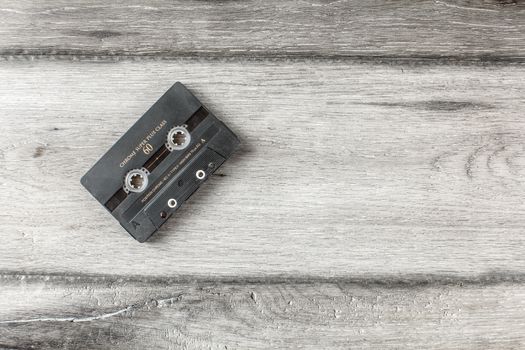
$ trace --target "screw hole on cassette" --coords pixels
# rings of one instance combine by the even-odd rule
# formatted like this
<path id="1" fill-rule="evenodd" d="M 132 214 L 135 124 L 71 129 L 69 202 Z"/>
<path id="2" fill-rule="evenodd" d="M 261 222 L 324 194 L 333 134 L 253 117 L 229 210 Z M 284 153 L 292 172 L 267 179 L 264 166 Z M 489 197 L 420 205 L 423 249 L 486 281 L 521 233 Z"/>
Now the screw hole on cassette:
<path id="1" fill-rule="evenodd" d="M 165 211 L 161 211 L 160 213 L 160 217 L 164 219 L 165 218 L 167 217 L 167 213 Z"/>
<path id="2" fill-rule="evenodd" d="M 185 148 L 189 145 L 191 140 L 191 136 L 188 130 L 183 126 L 174 126 L 168 133 L 167 137 L 166 146 L 170 151 L 186 149 Z"/>

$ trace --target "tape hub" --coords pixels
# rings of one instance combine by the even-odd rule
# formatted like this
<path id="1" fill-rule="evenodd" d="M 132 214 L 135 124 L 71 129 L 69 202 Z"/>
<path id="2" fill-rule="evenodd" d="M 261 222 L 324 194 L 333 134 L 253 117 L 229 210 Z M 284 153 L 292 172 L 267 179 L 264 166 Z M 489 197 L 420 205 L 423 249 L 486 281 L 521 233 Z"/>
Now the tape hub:
<path id="1" fill-rule="evenodd" d="M 189 144 L 191 140 L 191 136 L 188 130 L 183 126 L 177 126 L 168 131 L 166 146 L 170 151 L 179 150 L 185 149 Z"/>
<path id="2" fill-rule="evenodd" d="M 181 130 L 177 130 L 173 136 L 173 139 L 174 145 L 178 146 L 182 146 L 185 142 L 186 138 L 186 136 Z"/>
<path id="3" fill-rule="evenodd" d="M 143 187 L 144 181 L 144 177 L 140 174 L 135 174 L 131 176 L 130 181 L 130 186 L 135 189 L 139 189 Z"/>
<path id="4" fill-rule="evenodd" d="M 133 169 L 127 173 L 125 178 L 124 185 L 125 190 L 129 192 L 141 192 L 147 187 L 148 183 L 148 172 L 144 169 Z"/>

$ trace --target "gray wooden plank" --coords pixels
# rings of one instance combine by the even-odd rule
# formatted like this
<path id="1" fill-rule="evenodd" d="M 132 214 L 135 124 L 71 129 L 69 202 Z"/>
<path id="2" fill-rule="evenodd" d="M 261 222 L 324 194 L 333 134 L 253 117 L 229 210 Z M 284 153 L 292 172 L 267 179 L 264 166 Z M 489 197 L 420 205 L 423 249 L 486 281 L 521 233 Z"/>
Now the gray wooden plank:
<path id="1" fill-rule="evenodd" d="M 408 57 L 488 60 L 523 61 L 525 49 L 525 3 L 521 1 L 471 0 L 449 1 L 445 0 L 403 1 L 376 0 L 372 1 L 345 0 L 335 1 L 312 0 L 298 1 L 261 0 L 237 1 L 135 1 L 81 1 L 57 0 L 42 2 L 7 0 L 0 5 L 0 56 L 16 55 L 117 56 L 177 57 L 182 56 L 259 56 L 271 57 L 306 56 L 366 58 L 372 56 L 387 58 L 404 58 Z"/>
<path id="2" fill-rule="evenodd" d="M 305 275 L 318 276 L 387 276 L 403 274 L 436 274 L 470 276 L 496 271 L 505 274 L 524 271 L 524 180 L 525 168 L 523 101 L 525 67 L 519 65 L 506 67 L 378 65 L 323 61 L 251 62 L 175 60 L 119 63 L 5 62 L 0 66 L 0 119 L 2 127 L 0 182 L 0 231 L 4 240 L 0 248 L 0 270 L 8 271 L 70 272 L 168 276 L 194 275 L 235 276 Z M 176 79 L 184 82 L 242 138 L 242 148 L 221 170 L 222 176 L 213 177 L 149 243 L 141 245 L 132 240 L 79 184 L 79 178 L 106 150 Z"/>
<path id="3" fill-rule="evenodd" d="M 266 349 L 270 348 L 393 349 L 520 349 L 525 347 L 525 289 L 522 283 L 499 283 L 487 284 L 432 281 L 427 284 L 408 284 L 392 281 L 386 284 L 345 281 L 322 282 L 289 280 L 285 281 L 263 280 L 256 283 L 240 281 L 223 282 L 200 280 L 178 282 L 116 279 L 100 277 L 81 277 L 23 276 L 2 276 L 0 284 L 0 349 L 203 349 Z"/>

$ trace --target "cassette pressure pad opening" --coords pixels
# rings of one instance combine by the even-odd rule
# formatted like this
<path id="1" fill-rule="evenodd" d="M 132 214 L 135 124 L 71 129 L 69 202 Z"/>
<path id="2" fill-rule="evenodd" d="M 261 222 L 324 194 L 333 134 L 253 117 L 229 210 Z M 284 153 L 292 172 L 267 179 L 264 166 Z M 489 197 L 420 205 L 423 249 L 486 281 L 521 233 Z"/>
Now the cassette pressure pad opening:
<path id="1" fill-rule="evenodd" d="M 144 242 L 191 196 L 210 175 L 217 170 L 239 145 L 239 141 L 235 134 L 203 106 L 197 98 L 178 81 L 121 137 L 81 179 L 82 184 L 120 223 L 137 241 Z"/>

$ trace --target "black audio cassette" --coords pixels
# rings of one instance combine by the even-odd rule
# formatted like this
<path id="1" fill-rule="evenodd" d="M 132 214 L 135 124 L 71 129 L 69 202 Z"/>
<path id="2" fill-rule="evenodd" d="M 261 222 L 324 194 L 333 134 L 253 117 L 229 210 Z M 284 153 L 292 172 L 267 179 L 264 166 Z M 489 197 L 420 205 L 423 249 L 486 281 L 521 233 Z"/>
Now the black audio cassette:
<path id="1" fill-rule="evenodd" d="M 231 155 L 239 144 L 239 140 L 231 130 L 202 105 L 200 101 L 182 84 L 177 82 L 111 147 L 81 179 L 81 183 L 120 223 L 137 241 L 144 242 L 161 227 L 164 223 Z"/>

